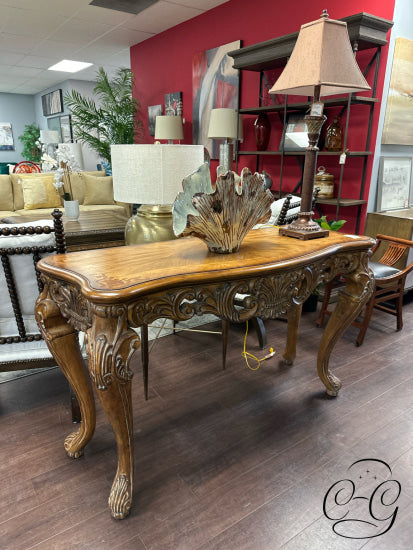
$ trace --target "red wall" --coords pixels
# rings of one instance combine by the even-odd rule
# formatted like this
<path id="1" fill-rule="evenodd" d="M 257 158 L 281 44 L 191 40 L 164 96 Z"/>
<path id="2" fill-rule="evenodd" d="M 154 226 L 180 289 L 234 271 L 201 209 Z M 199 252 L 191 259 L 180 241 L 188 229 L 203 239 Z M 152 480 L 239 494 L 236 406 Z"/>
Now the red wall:
<path id="1" fill-rule="evenodd" d="M 242 46 L 246 46 L 298 31 L 302 24 L 318 18 L 326 6 L 325 0 L 301 1 L 282 3 L 272 0 L 232 0 L 206 13 L 166 31 L 131 48 L 131 67 L 135 75 L 136 83 L 135 94 L 141 105 L 141 115 L 146 131 L 142 141 L 149 144 L 154 139 L 148 135 L 148 105 L 164 104 L 165 93 L 183 91 L 183 107 L 185 143 L 192 143 L 192 60 L 193 54 L 241 39 Z M 336 19 L 365 11 L 364 12 L 392 20 L 395 0 L 329 0 L 328 11 L 330 17 Z M 365 126 L 368 115 L 367 107 L 352 107 L 348 145 L 351 150 L 365 149 L 360 145 L 365 139 Z M 243 108 L 258 106 L 259 74 L 243 70 L 240 81 L 240 103 Z M 358 198 L 362 162 L 358 159 L 347 160 L 342 196 L 349 198 Z M 291 190 L 300 177 L 300 171 L 292 158 L 284 170 L 283 190 Z M 274 180 L 273 188 L 278 188 L 280 167 L 279 158 L 274 157 L 260 160 L 260 170 L 265 167 Z M 240 147 L 247 150 L 254 149 L 253 124 L 255 117 L 244 117 L 244 144 Z M 355 231 L 356 207 L 340 209 L 340 217 L 347 219 L 346 232 Z M 382 50 L 377 97 L 381 99 L 388 49 L 387 45 Z M 328 171 L 334 174 L 338 180 L 339 169 L 337 157 L 319 158 L 318 165 L 326 163 Z M 269 148 L 277 149 L 280 142 L 281 130 L 275 118 L 271 118 L 273 127 Z M 375 108 L 370 149 L 374 152 L 379 114 L 379 108 Z M 247 165 L 255 172 L 256 166 L 256 157 L 241 157 L 240 167 Z M 372 53 L 360 52 L 357 58 L 362 70 L 367 63 Z M 371 157 L 368 166 L 364 199 L 368 198 L 372 161 Z M 329 218 L 335 216 L 335 208 L 323 207 L 323 211 Z M 374 74 L 369 74 L 367 78 L 370 84 Z M 330 114 L 326 126 L 332 121 Z"/>

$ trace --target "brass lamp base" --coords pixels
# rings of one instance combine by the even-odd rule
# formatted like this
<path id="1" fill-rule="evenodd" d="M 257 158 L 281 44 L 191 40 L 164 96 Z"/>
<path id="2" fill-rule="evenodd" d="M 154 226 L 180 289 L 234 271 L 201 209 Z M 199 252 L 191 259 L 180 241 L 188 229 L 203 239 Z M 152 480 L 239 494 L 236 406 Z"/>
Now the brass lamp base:
<path id="1" fill-rule="evenodd" d="M 172 205 L 141 205 L 136 214 L 131 217 L 127 222 L 125 228 L 125 244 L 130 245 L 147 243 L 164 241 L 176 239 L 173 229 Z"/>
<path id="2" fill-rule="evenodd" d="M 311 219 L 313 212 L 300 212 L 298 219 L 291 223 L 280 227 L 279 230 L 279 235 L 297 238 L 303 240 L 325 237 L 329 235 L 329 230 L 324 229 Z"/>

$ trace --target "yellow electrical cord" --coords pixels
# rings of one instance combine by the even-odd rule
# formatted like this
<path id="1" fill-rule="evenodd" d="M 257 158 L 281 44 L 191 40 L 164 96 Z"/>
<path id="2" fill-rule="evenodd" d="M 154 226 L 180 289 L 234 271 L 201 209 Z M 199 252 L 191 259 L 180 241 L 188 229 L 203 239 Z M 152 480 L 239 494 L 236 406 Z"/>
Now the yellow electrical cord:
<path id="1" fill-rule="evenodd" d="M 246 328 L 244 340 L 244 348 L 242 353 L 241 356 L 244 357 L 247 366 L 250 370 L 255 371 L 259 369 L 261 365 L 261 363 L 267 359 L 271 358 L 275 353 L 274 349 L 271 347 L 269 350 L 270 353 L 260 359 L 255 356 L 252 354 L 246 351 L 246 345 L 248 330 L 248 321 L 246 321 Z M 254 368 L 250 365 L 248 359 L 252 359 L 257 362 L 257 364 Z"/>

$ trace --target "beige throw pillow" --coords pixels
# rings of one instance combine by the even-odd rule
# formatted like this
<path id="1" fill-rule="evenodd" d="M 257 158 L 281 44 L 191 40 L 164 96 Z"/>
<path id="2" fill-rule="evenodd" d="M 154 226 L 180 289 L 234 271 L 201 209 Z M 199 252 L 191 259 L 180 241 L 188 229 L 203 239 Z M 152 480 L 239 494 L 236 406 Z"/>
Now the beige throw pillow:
<path id="1" fill-rule="evenodd" d="M 45 176 L 53 175 L 53 172 L 43 172 L 45 173 L 22 174 L 16 173 L 10 174 L 10 178 L 12 182 L 14 206 L 14 210 L 21 210 L 24 208 L 24 204 L 22 184 L 18 182 L 20 181 L 22 176 L 31 178 L 35 179 L 40 177 L 41 179 Z"/>
<path id="2" fill-rule="evenodd" d="M 100 177 L 84 174 L 82 175 L 85 185 L 85 190 L 84 205 L 95 205 L 114 204 L 113 189 L 113 180 L 112 176 L 102 176 Z"/>
<path id="3" fill-rule="evenodd" d="M 40 208 L 52 208 L 61 206 L 61 198 L 54 184 L 54 176 L 46 176 L 33 178 L 28 175 L 21 174 L 20 177 L 23 193 L 24 205 L 24 210 L 32 210 Z"/>
<path id="4" fill-rule="evenodd" d="M 0 175 L 0 211 L 13 211 L 13 196 L 12 187 L 9 175 Z"/>

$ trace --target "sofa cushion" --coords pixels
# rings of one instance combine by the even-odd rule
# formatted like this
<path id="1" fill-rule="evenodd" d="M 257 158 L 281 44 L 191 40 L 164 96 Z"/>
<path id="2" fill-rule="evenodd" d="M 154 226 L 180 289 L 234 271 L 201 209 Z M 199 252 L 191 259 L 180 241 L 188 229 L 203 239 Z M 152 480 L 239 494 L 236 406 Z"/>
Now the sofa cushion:
<path id="1" fill-rule="evenodd" d="M 0 175 L 0 210 L 13 210 L 13 197 L 12 186 L 11 181 L 9 175 Z"/>
<path id="2" fill-rule="evenodd" d="M 10 174 L 10 178 L 12 183 L 13 196 L 14 204 L 14 210 L 20 210 L 24 208 L 23 187 L 22 189 L 21 178 L 22 174 Z M 50 175 L 54 176 L 54 172 L 46 172 L 44 173 L 40 173 L 26 174 L 27 177 L 33 178 L 44 177 L 45 175 L 50 176 Z"/>
<path id="3" fill-rule="evenodd" d="M 54 184 L 55 181 L 53 176 L 44 175 L 43 177 L 35 178 L 30 177 L 30 175 L 24 175 L 22 174 L 20 179 L 23 190 L 24 208 L 26 210 L 32 210 L 40 208 L 46 208 L 61 207 L 61 198 Z"/>
<path id="4" fill-rule="evenodd" d="M 101 171 L 89 171 L 85 172 L 70 172 L 70 178 L 71 186 L 72 190 L 73 200 L 78 200 L 80 205 L 84 205 L 85 187 L 84 175 L 98 176 L 100 177 L 105 175 L 105 173 Z M 69 192 L 69 188 L 65 176 L 64 181 L 65 183 L 64 188 L 65 192 Z"/>
<path id="5" fill-rule="evenodd" d="M 98 177 L 85 174 L 83 176 L 85 187 L 85 195 L 83 205 L 109 205 L 114 204 L 113 187 L 113 180 L 112 176 L 104 176 Z"/>

